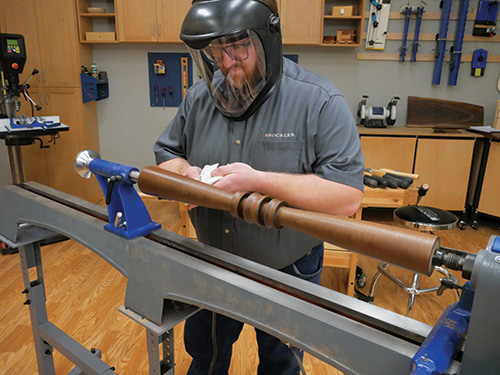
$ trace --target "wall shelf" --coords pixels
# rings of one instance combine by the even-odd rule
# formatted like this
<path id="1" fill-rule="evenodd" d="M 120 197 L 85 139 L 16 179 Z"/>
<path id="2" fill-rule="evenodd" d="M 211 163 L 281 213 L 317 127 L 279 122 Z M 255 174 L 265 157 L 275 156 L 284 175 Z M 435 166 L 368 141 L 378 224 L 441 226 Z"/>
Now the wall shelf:
<path id="1" fill-rule="evenodd" d="M 335 20 L 361 20 L 362 18 L 362 16 L 331 16 L 325 15 L 324 18 L 326 20 L 330 19 Z"/>
<path id="2" fill-rule="evenodd" d="M 321 38 L 319 46 L 330 47 L 340 47 L 349 48 L 361 46 L 363 33 L 363 28 L 365 9 L 365 0 L 324 0 L 323 13 L 321 29 Z M 346 15 L 342 15 L 344 7 L 346 11 Z M 339 13 L 339 8 L 343 10 Z"/>
<path id="3" fill-rule="evenodd" d="M 115 11 L 116 7 L 115 0 L 79 0 L 77 3 L 77 12 L 79 37 L 80 43 L 117 43 L 119 39 L 118 39 L 116 15 Z M 89 13 L 86 8 L 97 5 L 103 7 L 107 12 L 99 13 Z"/>
<path id="4" fill-rule="evenodd" d="M 398 53 L 369 52 L 368 52 L 360 52 L 356 53 L 356 60 L 366 60 L 389 61 L 399 61 L 400 57 Z M 436 59 L 434 54 L 417 54 L 417 62 L 434 62 Z M 487 60 L 488 63 L 500 63 L 500 55 L 490 55 L 489 53 Z M 461 62 L 472 62 L 472 54 L 465 54 L 467 55 L 462 55 Z M 449 54 L 444 56 L 444 62 L 449 62 L 450 58 Z"/>
<path id="5" fill-rule="evenodd" d="M 99 18 L 113 18 L 117 15 L 114 13 L 82 13 L 81 12 L 80 17 Z"/>

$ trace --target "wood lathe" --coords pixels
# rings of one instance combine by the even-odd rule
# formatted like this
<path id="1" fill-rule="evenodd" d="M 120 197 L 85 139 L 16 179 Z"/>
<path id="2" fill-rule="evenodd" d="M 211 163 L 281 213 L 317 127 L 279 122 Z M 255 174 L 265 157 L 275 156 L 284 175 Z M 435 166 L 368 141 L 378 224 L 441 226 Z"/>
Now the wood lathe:
<path id="1" fill-rule="evenodd" d="M 279 200 L 253 193 L 228 194 L 216 188 L 152 167 L 141 170 L 102 160 L 94 152 L 84 152 L 77 157 L 75 165 L 84 176 L 96 175 L 107 198 L 108 213 L 104 208 L 36 183 L 7 186 L 3 192 L 3 205 L 0 214 L 0 239 L 19 249 L 26 296 L 29 306 L 38 365 L 40 374 L 54 374 L 53 348 L 57 350 L 76 365 L 72 373 L 115 375 L 112 368 L 47 319 L 40 241 L 55 234 L 62 234 L 79 242 L 103 258 L 128 279 L 124 305 L 119 310 L 143 326 L 154 339 L 148 346 L 151 374 L 174 374 L 173 355 L 167 345 L 163 345 L 163 360 L 158 358 L 158 346 L 166 340 L 173 340 L 173 327 L 202 307 L 254 326 L 326 362 L 347 374 L 372 374 L 374 368 L 388 375 L 413 374 L 496 374 L 500 365 L 499 306 L 497 302 L 497 286 L 500 279 L 500 238 L 492 237 L 487 247 L 476 255 L 440 247 L 438 237 L 294 209 Z M 143 192 L 218 209 L 227 209 L 235 216 L 257 224 L 278 228 L 285 226 L 310 234 L 355 251 L 429 275 L 437 264 L 462 271 L 463 278 L 472 280 L 464 285 L 449 285 L 443 282 L 443 287 L 462 288 L 461 300 L 447 308 L 434 328 L 405 317 L 164 230 L 152 221 L 133 185 L 136 180 Z"/>

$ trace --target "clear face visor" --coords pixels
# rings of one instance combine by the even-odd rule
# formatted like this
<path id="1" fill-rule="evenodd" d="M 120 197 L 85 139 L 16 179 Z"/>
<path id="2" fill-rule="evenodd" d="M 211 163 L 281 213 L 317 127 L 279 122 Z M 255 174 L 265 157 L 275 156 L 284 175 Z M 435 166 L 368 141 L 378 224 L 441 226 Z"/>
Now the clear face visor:
<path id="1" fill-rule="evenodd" d="M 206 81 L 210 94 L 220 112 L 229 117 L 238 117 L 246 111 L 264 87 L 266 82 L 266 64 L 264 48 L 258 35 L 253 30 L 247 30 L 239 33 L 221 37 L 213 40 L 209 45 L 202 49 L 195 49 L 189 48 L 200 73 Z"/>

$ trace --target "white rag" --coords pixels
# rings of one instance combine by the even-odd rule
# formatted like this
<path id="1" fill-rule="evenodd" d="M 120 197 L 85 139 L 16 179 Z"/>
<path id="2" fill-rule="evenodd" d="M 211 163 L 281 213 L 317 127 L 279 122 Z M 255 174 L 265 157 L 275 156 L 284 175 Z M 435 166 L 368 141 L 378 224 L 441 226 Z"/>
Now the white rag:
<path id="1" fill-rule="evenodd" d="M 210 185 L 214 184 L 215 182 L 222 178 L 222 176 L 212 176 L 212 172 L 220 165 L 217 162 L 216 164 L 210 165 L 205 165 L 202 170 L 201 173 L 200 178 L 201 176 L 201 182 L 203 182 Z"/>

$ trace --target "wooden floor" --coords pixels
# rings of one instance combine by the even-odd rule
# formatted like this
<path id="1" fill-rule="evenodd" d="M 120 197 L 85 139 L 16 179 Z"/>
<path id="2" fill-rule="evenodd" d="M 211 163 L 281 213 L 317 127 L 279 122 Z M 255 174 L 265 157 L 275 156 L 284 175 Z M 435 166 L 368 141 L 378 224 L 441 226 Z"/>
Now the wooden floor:
<path id="1" fill-rule="evenodd" d="M 71 240 L 42 247 L 42 254 L 46 289 L 48 316 L 51 321 L 87 348 L 97 348 L 102 350 L 104 361 L 115 367 L 118 374 L 148 374 L 147 355 L 145 333 L 142 327 L 118 312 L 117 307 L 122 305 L 125 293 L 126 279 L 106 262 L 79 244 Z M 28 307 L 23 305 L 26 297 L 21 293 L 23 286 L 18 255 L 0 255 L 0 374 L 10 375 L 19 374 L 28 375 L 37 374 L 37 369 L 31 331 Z M 457 229 L 441 233 L 442 245 L 473 252 L 485 247 L 491 235 L 500 235 L 499 221 L 481 219 L 479 230 L 473 230 L 469 227 L 464 231 Z M 230 373 L 234 375 L 246 375 L 255 374 L 258 361 L 253 329 L 246 326 L 235 348 Z M 447 290 L 442 296 L 430 295 L 417 297 L 413 317 L 428 324 L 434 324 L 446 306 L 454 301 L 454 294 Z M 380 279 L 375 295 L 375 304 L 403 315 L 406 311 L 407 295 L 384 277 Z M 154 201 L 148 205 L 154 219 L 163 223 L 163 227 L 177 232 L 181 230 L 177 204 Z M 190 359 L 183 349 L 182 324 L 175 328 L 175 351 L 176 373 L 182 375 L 186 373 Z M 340 291 L 345 291 L 346 273 L 340 269 L 331 268 L 323 270 L 322 285 Z M 337 370 L 306 354 L 304 366 L 308 375 L 341 374 Z M 365 210 L 364 220 L 383 222 L 394 225 L 389 211 Z M 360 256 L 358 264 L 368 276 L 368 284 L 376 269 L 377 261 Z M 57 374 L 66 374 L 72 369 L 72 364 L 56 352 L 54 356 Z M 393 273 L 408 283 L 412 273 L 393 267 Z M 438 282 L 438 274 L 422 281 L 424 287 Z M 361 291 L 368 294 L 368 286 Z"/>

